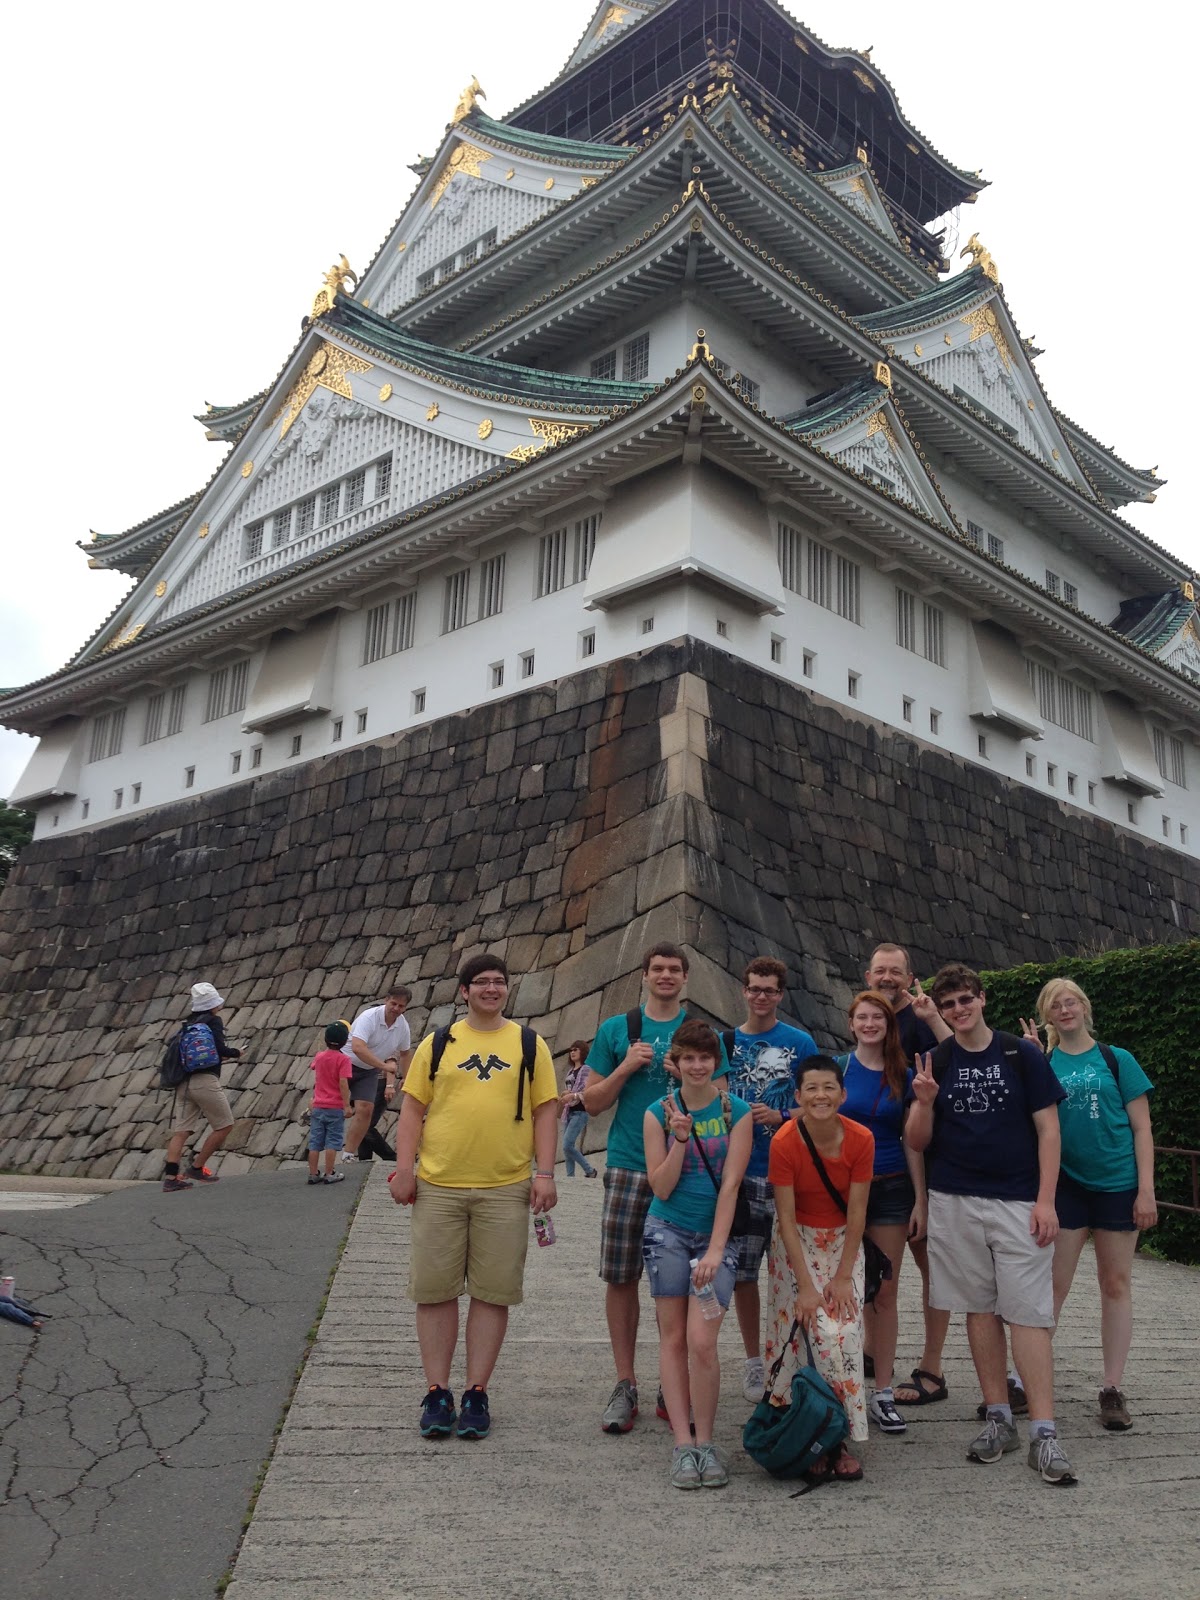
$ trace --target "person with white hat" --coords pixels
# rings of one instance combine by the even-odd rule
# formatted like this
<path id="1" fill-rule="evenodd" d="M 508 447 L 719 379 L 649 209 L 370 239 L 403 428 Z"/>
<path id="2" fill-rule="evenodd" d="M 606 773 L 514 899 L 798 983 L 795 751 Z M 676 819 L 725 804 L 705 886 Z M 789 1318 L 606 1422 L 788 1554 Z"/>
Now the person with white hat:
<path id="1" fill-rule="evenodd" d="M 180 1036 L 180 1057 L 191 1057 L 201 1063 L 191 1068 L 175 1090 L 162 1187 L 166 1193 L 186 1190 L 196 1183 L 215 1183 L 219 1178 L 207 1168 L 206 1162 L 226 1141 L 234 1121 L 227 1097 L 219 1082 L 222 1062 L 240 1059 L 240 1051 L 226 1045 L 221 1011 L 225 1001 L 211 983 L 199 982 L 190 987 L 190 1013 Z M 181 1176 L 180 1164 L 189 1136 L 195 1133 L 203 1116 L 211 1130 L 201 1146 L 194 1152 L 192 1162 Z"/>

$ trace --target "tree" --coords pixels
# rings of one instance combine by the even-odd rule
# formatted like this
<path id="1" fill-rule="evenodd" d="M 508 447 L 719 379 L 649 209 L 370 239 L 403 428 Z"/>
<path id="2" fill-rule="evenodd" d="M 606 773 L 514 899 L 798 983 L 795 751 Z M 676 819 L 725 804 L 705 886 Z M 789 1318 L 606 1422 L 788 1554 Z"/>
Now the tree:
<path id="1" fill-rule="evenodd" d="M 32 839 L 35 817 L 30 812 L 8 806 L 0 801 L 0 886 L 6 881 L 10 870 L 22 849 Z"/>

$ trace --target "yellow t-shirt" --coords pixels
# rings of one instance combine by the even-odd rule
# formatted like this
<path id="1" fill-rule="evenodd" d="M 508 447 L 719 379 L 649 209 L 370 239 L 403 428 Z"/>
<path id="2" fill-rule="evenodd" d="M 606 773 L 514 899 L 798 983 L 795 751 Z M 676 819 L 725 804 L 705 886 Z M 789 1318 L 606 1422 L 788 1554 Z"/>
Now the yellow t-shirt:
<path id="1" fill-rule="evenodd" d="M 528 1180 L 534 1154 L 533 1111 L 558 1095 L 552 1058 L 544 1040 L 538 1037 L 532 1083 L 525 1081 L 522 1122 L 516 1120 L 518 1075 L 521 1064 L 521 1028 L 513 1021 L 496 1030 L 478 1031 L 457 1020 L 441 1059 L 436 1079 L 431 1083 L 432 1033 L 419 1044 L 404 1081 L 403 1092 L 428 1107 L 419 1148 L 419 1176 L 430 1184 L 458 1188 L 490 1188 Z"/>

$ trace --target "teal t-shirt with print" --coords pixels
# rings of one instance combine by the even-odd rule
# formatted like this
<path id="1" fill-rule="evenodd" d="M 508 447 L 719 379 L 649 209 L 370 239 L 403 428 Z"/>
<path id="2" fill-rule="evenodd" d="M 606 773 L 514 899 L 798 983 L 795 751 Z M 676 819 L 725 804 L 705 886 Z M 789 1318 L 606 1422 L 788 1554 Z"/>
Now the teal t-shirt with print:
<path id="1" fill-rule="evenodd" d="M 1088 1051 L 1073 1056 L 1056 1047 L 1049 1061 L 1068 1097 L 1058 1105 L 1062 1144 L 1061 1171 L 1088 1189 L 1113 1192 L 1136 1188 L 1138 1181 L 1133 1135 L 1125 1108 L 1129 1102 L 1152 1091 L 1154 1087 L 1131 1052 L 1113 1047 L 1119 1071 L 1119 1085 L 1096 1044 Z"/>
<path id="2" fill-rule="evenodd" d="M 647 1017 L 643 1007 L 641 1041 L 653 1047 L 653 1060 L 627 1079 L 616 1101 L 608 1134 L 607 1164 L 613 1167 L 642 1172 L 646 1170 L 643 1123 L 645 1111 L 656 1101 L 660 1100 L 679 1081 L 668 1074 L 664 1062 L 671 1040 L 678 1029 L 688 1018 L 684 1009 L 668 1022 L 655 1021 Z M 602 1077 L 608 1077 L 624 1059 L 630 1046 L 626 1015 L 622 1013 L 607 1019 L 600 1025 L 587 1059 L 588 1067 Z M 722 1042 L 718 1077 L 729 1070 Z"/>
<path id="3" fill-rule="evenodd" d="M 718 1195 L 717 1185 L 722 1178 L 729 1142 L 721 1099 L 717 1094 L 705 1109 L 693 1113 L 693 1135 L 684 1152 L 680 1176 L 671 1194 L 665 1199 L 656 1196 L 651 1202 L 649 1215 L 684 1230 L 706 1235 L 712 1232 Z M 749 1103 L 730 1094 L 730 1129 L 751 1112 Z M 648 1108 L 665 1129 L 666 1125 L 665 1098 Z M 697 1139 L 701 1141 L 712 1173 L 711 1178 L 696 1147 Z"/>

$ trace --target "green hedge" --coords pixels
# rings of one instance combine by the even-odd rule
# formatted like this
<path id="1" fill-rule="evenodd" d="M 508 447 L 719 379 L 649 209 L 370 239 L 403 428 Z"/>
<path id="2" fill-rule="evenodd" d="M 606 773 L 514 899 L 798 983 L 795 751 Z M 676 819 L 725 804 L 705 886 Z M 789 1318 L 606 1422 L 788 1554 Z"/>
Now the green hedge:
<path id="1" fill-rule="evenodd" d="M 1080 984 L 1092 1003 L 1097 1039 L 1131 1050 L 1156 1086 L 1150 1101 L 1155 1145 L 1200 1151 L 1200 940 L 1167 946 L 1115 951 L 1090 959 L 1069 958 L 1045 965 L 1026 965 L 982 975 L 988 996 L 987 1017 L 992 1026 L 1020 1033 L 1020 1017 L 1032 1017 L 1039 989 L 1051 977 L 1070 977 Z M 1177 1261 L 1200 1264 L 1200 1216 L 1161 1210 L 1159 1225 L 1144 1237 L 1155 1249 Z M 1158 1156 L 1156 1163 L 1156 1190 L 1159 1199 L 1191 1205 L 1190 1162 L 1184 1158 Z"/>

